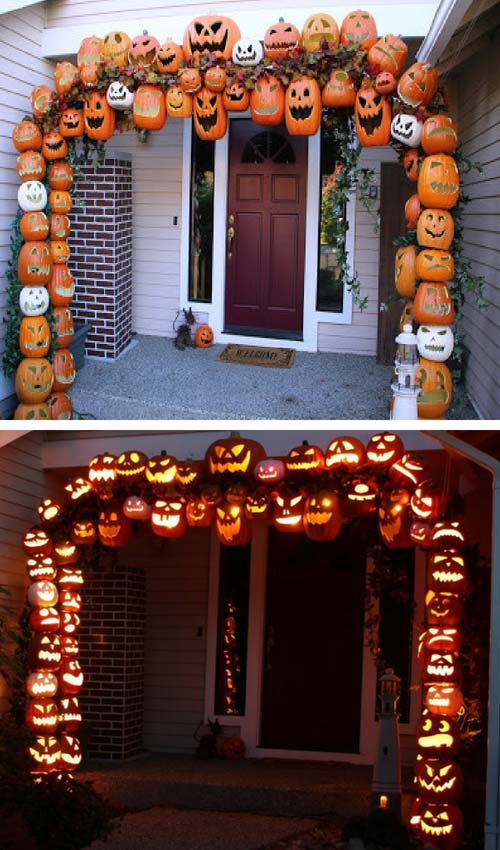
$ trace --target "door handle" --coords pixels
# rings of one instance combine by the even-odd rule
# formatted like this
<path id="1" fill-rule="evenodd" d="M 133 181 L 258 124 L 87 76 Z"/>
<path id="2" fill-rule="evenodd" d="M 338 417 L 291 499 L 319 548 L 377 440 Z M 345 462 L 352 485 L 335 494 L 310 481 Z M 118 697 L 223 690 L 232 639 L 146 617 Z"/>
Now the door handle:
<path id="1" fill-rule="evenodd" d="M 227 233 L 228 249 L 228 259 L 231 259 L 232 255 L 231 246 L 232 248 L 232 242 L 234 238 L 235 234 L 235 230 L 233 226 L 229 226 Z"/>

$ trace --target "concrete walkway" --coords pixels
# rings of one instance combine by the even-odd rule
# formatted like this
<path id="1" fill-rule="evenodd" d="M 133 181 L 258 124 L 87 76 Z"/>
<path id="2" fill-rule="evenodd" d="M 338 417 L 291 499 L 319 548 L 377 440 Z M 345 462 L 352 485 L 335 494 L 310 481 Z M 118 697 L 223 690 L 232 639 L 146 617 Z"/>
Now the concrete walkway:
<path id="1" fill-rule="evenodd" d="M 217 362 L 216 357 L 224 346 L 215 344 L 212 348 L 176 350 L 171 339 L 142 336 L 135 338 L 131 347 L 115 363 L 89 359 L 79 372 L 71 394 L 75 411 L 83 418 L 118 420 L 269 420 L 353 420 L 387 419 L 393 367 L 377 364 L 374 357 L 352 355 L 297 352 L 294 365 L 289 369 L 266 368 Z M 465 398 L 459 398 L 459 404 L 452 409 L 450 419 L 472 419 L 477 417 Z"/>

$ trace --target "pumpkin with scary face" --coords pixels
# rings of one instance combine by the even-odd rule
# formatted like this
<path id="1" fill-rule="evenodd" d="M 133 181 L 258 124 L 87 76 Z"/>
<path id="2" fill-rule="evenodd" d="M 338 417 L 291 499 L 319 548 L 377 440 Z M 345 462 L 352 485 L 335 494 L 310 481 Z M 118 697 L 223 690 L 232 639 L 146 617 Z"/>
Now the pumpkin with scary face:
<path id="1" fill-rule="evenodd" d="M 79 477 L 70 480 L 65 486 L 64 489 L 71 502 L 76 502 L 84 499 L 92 493 L 92 488 L 90 482 L 83 478 Z"/>
<path id="2" fill-rule="evenodd" d="M 356 96 L 356 92 L 352 78 L 348 72 L 341 69 L 331 69 L 329 80 L 323 88 L 321 96 L 323 106 L 328 107 L 350 107 L 354 105 Z"/>
<path id="3" fill-rule="evenodd" d="M 50 735 L 43 735 L 35 738 L 34 742 L 29 747 L 29 753 L 34 763 L 32 770 L 35 773 L 47 773 L 58 770 L 60 755 L 60 744 L 57 737 Z"/>
<path id="4" fill-rule="evenodd" d="M 222 97 L 223 107 L 229 112 L 238 112 L 245 111 L 248 109 L 250 102 L 250 92 L 240 80 L 233 79 L 231 83 L 225 87 Z"/>
<path id="5" fill-rule="evenodd" d="M 346 46 L 355 46 L 359 50 L 368 50 L 374 45 L 377 40 L 377 30 L 375 20 L 371 14 L 364 10 L 358 9 L 348 14 L 344 19 L 341 26 L 340 35 L 340 44 Z"/>
<path id="6" fill-rule="evenodd" d="M 454 237 L 454 220 L 450 213 L 446 210 L 430 208 L 422 211 L 418 217 L 417 226 L 417 240 L 419 245 L 424 247 L 447 250 L 449 249 Z"/>
<path id="7" fill-rule="evenodd" d="M 59 713 L 57 704 L 53 699 L 37 698 L 29 701 L 26 708 L 25 717 L 25 722 L 29 729 L 39 735 L 47 735 L 55 732 L 59 723 Z"/>
<path id="8" fill-rule="evenodd" d="M 389 548 L 399 548 L 413 545 L 409 534 L 411 521 L 410 508 L 410 494 L 406 489 L 398 488 L 385 493 L 382 497 L 378 509 L 378 520 L 380 535 L 385 545 Z"/>
<path id="9" fill-rule="evenodd" d="M 432 480 L 428 480 L 420 483 L 411 496 L 411 506 L 412 510 L 417 517 L 422 519 L 429 520 L 434 519 L 441 514 L 445 506 L 445 496 L 442 488 Z"/>
<path id="10" fill-rule="evenodd" d="M 187 528 L 187 523 L 184 502 L 182 498 L 177 497 L 157 499 L 153 505 L 150 517 L 150 524 L 152 529 L 155 534 L 161 537 L 176 538 L 182 537 Z"/>
<path id="11" fill-rule="evenodd" d="M 413 313 L 414 319 L 421 324 L 434 325 L 448 325 L 453 322 L 455 315 L 455 309 L 449 288 L 445 282 L 433 281 L 422 281 L 419 286 L 414 300 Z"/>
<path id="12" fill-rule="evenodd" d="M 342 527 L 343 516 L 342 518 L 340 499 L 338 495 L 330 490 L 321 490 L 316 494 L 312 494 L 306 499 L 303 518 L 305 534 L 312 540 L 332 540 L 337 537 Z"/>
<path id="13" fill-rule="evenodd" d="M 399 37 L 389 33 L 376 41 L 368 50 L 367 59 L 370 69 L 374 68 L 381 72 L 389 72 L 395 77 L 399 77 L 403 69 L 408 52 L 408 48 L 405 42 Z"/>
<path id="14" fill-rule="evenodd" d="M 34 554 L 28 558 L 26 564 L 28 575 L 31 581 L 45 580 L 52 581 L 55 579 L 57 570 L 52 556 L 41 553 L 39 554 Z"/>
<path id="15" fill-rule="evenodd" d="M 128 88 L 120 81 L 114 81 L 109 86 L 106 93 L 106 99 L 109 106 L 116 110 L 124 110 L 129 108 L 133 105 L 134 99 L 134 92 Z"/>
<path id="16" fill-rule="evenodd" d="M 40 697 L 51 698 L 55 696 L 58 690 L 58 680 L 56 675 L 51 672 L 44 672 L 40 671 L 31 673 L 26 680 L 26 688 L 29 695 L 36 698 Z"/>
<path id="17" fill-rule="evenodd" d="M 84 117 L 85 131 L 89 138 L 97 140 L 107 140 L 113 135 L 115 128 L 115 114 L 114 110 L 108 103 L 104 92 L 93 91 L 92 93 L 86 95 L 83 113 Z"/>
<path id="18" fill-rule="evenodd" d="M 102 59 L 106 62 L 111 62 L 120 67 L 126 65 L 128 61 L 128 56 L 131 44 L 131 39 L 124 31 L 112 31 L 105 36 L 100 47 L 100 54 Z"/>
<path id="19" fill-rule="evenodd" d="M 56 499 L 47 497 L 48 498 L 43 499 L 37 509 L 37 511 L 42 522 L 50 523 L 60 521 L 63 508 L 63 503 Z"/>
<path id="20" fill-rule="evenodd" d="M 30 557 L 36 555 L 50 555 L 53 549 L 53 542 L 50 536 L 44 529 L 35 526 L 26 532 L 23 536 L 22 544 L 24 550 Z"/>
<path id="21" fill-rule="evenodd" d="M 331 441 L 325 454 L 325 464 L 327 469 L 338 470 L 353 471 L 364 463 L 365 455 L 365 449 L 363 443 L 356 438 L 348 436 L 341 436 Z"/>
<path id="22" fill-rule="evenodd" d="M 28 120 L 24 120 L 15 125 L 12 135 L 12 140 L 15 147 L 18 152 L 30 150 L 40 150 L 42 143 L 42 133 L 38 125 L 34 121 Z"/>
<path id="23" fill-rule="evenodd" d="M 392 118 L 391 127 L 391 136 L 397 141 L 410 147 L 416 148 L 419 146 L 422 132 L 423 123 L 416 116 L 409 114 L 399 113 Z"/>
<path id="24" fill-rule="evenodd" d="M 158 487 L 161 490 L 175 481 L 177 474 L 178 462 L 176 458 L 165 453 L 153 457 L 148 460 L 145 470 L 145 476 L 147 481 L 153 486 L 153 490 Z"/>
<path id="25" fill-rule="evenodd" d="M 215 510 L 213 507 L 209 506 L 200 498 L 193 497 L 189 499 L 186 504 L 186 516 L 187 524 L 192 527 L 208 527 L 213 524 L 215 517 Z"/>
<path id="26" fill-rule="evenodd" d="M 447 360 L 451 355 L 454 345 L 454 335 L 449 325 L 441 325 L 434 324 L 430 325 L 421 325 L 417 331 L 417 342 L 419 354 L 424 357 L 430 360 L 440 362 Z"/>
<path id="27" fill-rule="evenodd" d="M 44 632 L 57 632 L 60 628 L 60 617 L 56 608 L 52 607 L 36 608 L 31 612 L 29 620 L 30 627 L 35 631 Z"/>
<path id="28" fill-rule="evenodd" d="M 210 507 L 214 507 L 220 504 L 223 500 L 223 495 L 221 487 L 217 484 L 206 484 L 201 487 L 200 495 L 205 504 Z"/>
<path id="29" fill-rule="evenodd" d="M 55 633 L 36 633 L 30 640 L 28 647 L 28 663 L 31 668 L 35 668 L 40 671 L 48 671 L 53 672 L 61 666 L 62 656 L 61 640 L 59 635 Z"/>
<path id="30" fill-rule="evenodd" d="M 465 561 L 461 554 L 452 550 L 446 550 L 441 552 L 435 552 L 429 555 L 427 565 L 427 582 L 430 589 L 438 592 L 453 593 L 459 595 L 463 594 L 467 588 L 467 575 Z"/>
<path id="31" fill-rule="evenodd" d="M 432 530 L 431 539 L 431 545 L 434 550 L 446 550 L 461 551 L 465 544 L 465 535 L 460 520 L 452 521 L 448 520 L 435 523 Z"/>
<path id="32" fill-rule="evenodd" d="M 416 250 L 414 245 L 407 245 L 397 249 L 395 256 L 394 266 L 395 284 L 397 292 L 404 297 L 411 298 L 415 294 L 416 284 Z"/>
<path id="33" fill-rule="evenodd" d="M 460 747 L 460 729 L 457 722 L 452 718 L 445 715 L 434 714 L 426 710 L 418 725 L 416 735 L 416 741 L 419 752 L 429 758 L 444 759 L 451 759 L 455 757 Z"/>
<path id="34" fill-rule="evenodd" d="M 326 45 L 327 49 L 333 52 L 338 48 L 340 36 L 338 24 L 333 17 L 326 13 L 322 12 L 310 15 L 306 20 L 303 26 L 301 39 L 303 48 L 307 53 L 315 52 L 321 49 L 323 45 Z"/>
<path id="35" fill-rule="evenodd" d="M 458 714 L 463 705 L 463 695 L 459 687 L 450 684 L 433 683 L 428 688 L 425 699 L 425 704 L 431 713 L 441 714 L 454 717 Z"/>
<path id="36" fill-rule="evenodd" d="M 384 146 L 389 144 L 391 124 L 391 105 L 385 96 L 378 93 L 370 81 L 365 80 L 361 88 L 357 92 L 354 109 L 356 131 L 359 142 L 363 146 Z"/>
<path id="37" fill-rule="evenodd" d="M 183 58 L 182 46 L 173 41 L 169 40 L 159 47 L 156 52 L 156 68 L 159 73 L 164 74 L 176 73 Z"/>
<path id="38" fill-rule="evenodd" d="M 285 116 L 286 126 L 290 135 L 314 135 L 319 129 L 321 118 L 321 94 L 319 85 L 316 80 L 303 75 L 299 79 L 291 81 L 286 92 L 285 105 Z"/>
<path id="39" fill-rule="evenodd" d="M 73 565 L 66 565 L 59 568 L 58 573 L 58 580 L 60 588 L 64 591 L 69 589 L 74 590 L 83 587 L 83 573 L 81 569 Z M 81 606 L 81 597 L 74 600 L 62 594 L 61 599 L 61 607 L 67 610 L 78 610 Z"/>
<path id="40" fill-rule="evenodd" d="M 423 480 L 425 473 L 425 468 L 421 460 L 417 455 L 410 453 L 405 453 L 399 458 L 389 467 L 388 474 L 389 478 L 397 484 L 404 487 L 414 487 Z"/>
<path id="41" fill-rule="evenodd" d="M 421 809 L 419 825 L 419 832 L 426 844 L 435 847 L 439 847 L 443 850 L 454 850 L 460 843 L 462 832 L 463 818 L 459 807 L 445 803 L 439 804 L 424 803 Z"/>
<path id="42" fill-rule="evenodd" d="M 80 765 L 82 759 L 82 755 L 79 741 L 76 737 L 63 732 L 60 737 L 60 746 L 61 750 L 60 755 L 59 768 L 68 771 L 72 771 Z"/>
<path id="43" fill-rule="evenodd" d="M 386 469 L 401 457 L 404 453 L 404 446 L 402 440 L 398 435 L 387 432 L 372 435 L 367 445 L 366 453 L 366 457 L 369 464 L 377 469 Z"/>
<path id="44" fill-rule="evenodd" d="M 75 562 L 78 557 L 78 551 L 76 546 L 67 536 L 60 536 L 55 539 L 53 555 L 57 564 L 61 565 Z"/>
<path id="45" fill-rule="evenodd" d="M 456 126 L 451 117 L 445 114 L 438 114 L 430 116 L 424 123 L 422 134 L 421 145 L 427 155 L 439 153 L 452 154 L 455 150 L 458 143 L 457 130 Z"/>
<path id="46" fill-rule="evenodd" d="M 166 93 L 166 107 L 167 115 L 176 118 L 182 118 L 191 117 L 193 108 L 192 97 L 189 93 L 183 91 L 179 85 L 175 85 L 169 87 Z"/>
<path id="47" fill-rule="evenodd" d="M 71 636 L 75 634 L 79 631 L 81 621 L 78 613 L 71 611 L 63 611 L 61 617 L 61 623 L 60 628 L 63 635 L 69 635 Z"/>
<path id="48" fill-rule="evenodd" d="M 73 695 L 61 698 L 59 706 L 59 721 L 62 728 L 66 731 L 74 731 L 79 728 L 82 720 L 82 717 L 77 696 Z"/>
<path id="49" fill-rule="evenodd" d="M 430 627 L 419 637 L 419 645 L 426 649 L 433 650 L 448 650 L 454 652 L 459 652 L 461 645 L 461 632 L 456 628 L 448 628 Z"/>
<path id="50" fill-rule="evenodd" d="M 255 85 L 250 95 L 250 107 L 252 119 L 255 123 L 265 125 L 275 125 L 280 124 L 283 120 L 285 112 L 285 92 L 282 84 L 278 78 L 272 75 L 268 76 L 262 75 L 256 80 Z"/>
<path id="51" fill-rule="evenodd" d="M 274 495 L 274 503 L 273 524 L 278 530 L 291 533 L 303 531 L 304 526 L 303 519 L 305 500 L 304 496 L 299 492 L 284 492 Z"/>
<path id="52" fill-rule="evenodd" d="M 115 461 L 114 467 L 117 478 L 129 482 L 138 480 L 144 476 L 148 463 L 148 458 L 144 453 L 137 451 L 128 451 L 120 454 Z"/>
<path id="53" fill-rule="evenodd" d="M 301 41 L 301 36 L 299 31 L 294 24 L 287 22 L 281 17 L 278 22 L 268 27 L 264 35 L 264 55 L 272 60 L 289 57 L 291 53 L 299 48 Z"/>
<path id="54" fill-rule="evenodd" d="M 416 260 L 416 268 L 417 276 L 426 281 L 437 282 L 446 282 L 453 276 L 454 270 L 454 262 L 453 257 L 449 252 L 431 248 L 425 248 L 418 253 Z"/>
<path id="55" fill-rule="evenodd" d="M 135 126 L 143 130 L 158 131 L 164 126 L 166 119 L 166 103 L 163 91 L 159 86 L 145 84 L 138 87 L 135 94 L 132 113 Z"/>
<path id="56" fill-rule="evenodd" d="M 463 779 L 462 772 L 458 764 L 452 760 L 430 759 L 423 758 L 417 763 L 415 773 L 418 792 L 423 799 L 431 803 L 456 803 L 460 799 L 463 788 Z"/>
<path id="57" fill-rule="evenodd" d="M 42 151 L 43 155 L 47 161 L 62 159 L 66 157 L 68 153 L 68 147 L 65 139 L 57 130 L 53 130 L 43 136 Z"/>
<path id="58" fill-rule="evenodd" d="M 224 502 L 216 507 L 215 523 L 217 536 L 221 544 L 231 546 L 245 545 L 249 542 L 251 535 L 251 524 L 246 515 L 243 504 L 237 504 Z"/>
<path id="59" fill-rule="evenodd" d="M 286 468 L 289 473 L 314 473 L 325 468 L 325 459 L 322 450 L 317 446 L 311 445 L 305 440 L 302 445 L 291 449 L 285 461 Z"/>
<path id="60" fill-rule="evenodd" d="M 367 478 L 362 478 L 354 477 L 348 482 L 343 501 L 343 510 L 346 516 L 351 517 L 365 516 L 377 513 L 379 493 L 378 488 L 374 480 Z"/>
<path id="61" fill-rule="evenodd" d="M 417 182 L 419 173 L 423 159 L 415 148 L 411 148 L 406 151 L 403 157 L 403 166 L 407 177 L 413 182 Z"/>
<path id="62" fill-rule="evenodd" d="M 131 524 L 129 519 L 124 515 L 121 504 L 115 503 L 101 508 L 98 517 L 98 532 L 99 542 L 103 545 L 110 547 L 119 547 L 127 544 L 130 537 L 131 531 Z"/>
<path id="63" fill-rule="evenodd" d="M 62 391 L 66 391 L 71 388 L 75 380 L 76 374 L 76 368 L 74 358 L 69 349 L 57 349 L 54 354 L 53 359 L 54 382 L 53 389 L 55 392 Z"/>
<path id="64" fill-rule="evenodd" d="M 194 18 L 186 29 L 183 42 L 183 51 L 186 58 L 192 56 L 197 60 L 204 54 L 213 54 L 226 60 L 230 59 L 234 45 L 241 37 L 241 33 L 236 23 L 228 17 L 213 15 L 205 15 Z"/>
<path id="65" fill-rule="evenodd" d="M 438 363 L 422 357 L 415 373 L 415 383 L 422 388 L 417 398 L 417 405 L 419 418 L 431 419 L 442 417 L 451 403 L 453 390 L 451 372 L 444 363 Z"/>
<path id="66" fill-rule="evenodd" d="M 430 650 L 424 649 L 420 659 L 423 672 L 423 680 L 425 684 L 436 683 L 441 683 L 445 682 L 449 684 L 460 685 L 461 681 L 461 673 L 459 659 L 459 654 L 450 650 Z"/>
<path id="67" fill-rule="evenodd" d="M 77 694 L 81 689 L 83 685 L 84 679 L 83 673 L 79 661 L 75 658 L 64 658 L 61 667 L 59 674 L 60 689 L 62 694 Z"/>
<path id="68" fill-rule="evenodd" d="M 135 495 L 131 495 L 126 498 L 123 505 L 123 513 L 130 519 L 134 519 L 144 521 L 150 518 L 151 511 L 151 507 L 141 496 Z"/>
<path id="69" fill-rule="evenodd" d="M 92 488 L 99 496 L 102 499 L 108 499 L 112 497 L 117 474 L 115 467 L 117 458 L 111 454 L 101 454 L 92 458 L 89 464 L 89 481 Z"/>
<path id="70" fill-rule="evenodd" d="M 248 496 L 245 503 L 245 511 L 247 516 L 251 519 L 269 519 L 272 514 L 273 505 L 271 496 L 265 488 L 261 487 Z"/>
<path id="71" fill-rule="evenodd" d="M 180 489 L 184 490 L 195 485 L 199 484 L 203 477 L 204 471 L 204 465 L 202 460 L 188 460 L 177 461 L 177 467 L 176 482 Z"/>
<path id="72" fill-rule="evenodd" d="M 148 70 L 155 64 L 157 52 L 160 48 L 160 43 L 156 37 L 149 35 L 146 30 L 140 35 L 133 37 L 129 50 L 129 62 L 139 70 Z"/>
<path id="73" fill-rule="evenodd" d="M 447 593 L 436 593 L 433 591 L 429 591 L 426 600 L 426 614 L 429 625 L 434 626 L 456 626 L 460 623 L 463 612 L 463 606 L 459 597 L 453 594 Z"/>
<path id="74" fill-rule="evenodd" d="M 19 335 L 19 347 L 22 354 L 26 357 L 45 357 L 49 351 L 51 340 L 50 328 L 47 319 L 43 316 L 38 317 L 24 317 L 21 321 Z"/>
<path id="75" fill-rule="evenodd" d="M 21 180 L 25 181 L 42 180 L 46 172 L 46 163 L 44 158 L 39 151 L 32 151 L 28 150 L 19 154 L 16 161 L 16 170 Z"/>
<path id="76" fill-rule="evenodd" d="M 59 132 L 63 138 L 75 138 L 83 135 L 84 131 L 84 122 L 83 113 L 79 110 L 72 108 L 68 108 L 63 111 L 59 120 L 58 128 Z"/>
<path id="77" fill-rule="evenodd" d="M 438 84 L 438 73 L 435 67 L 426 62 L 416 62 L 404 72 L 399 81 L 397 92 L 400 99 L 412 107 L 425 106 L 429 104 L 437 90 Z"/>
<path id="78" fill-rule="evenodd" d="M 31 404 L 45 401 L 50 394 L 54 381 L 54 377 L 52 365 L 48 359 L 44 358 L 39 358 L 31 357 L 22 360 L 17 368 L 15 382 L 16 392 L 20 401 L 24 403 Z"/>
<path id="79" fill-rule="evenodd" d="M 206 87 L 202 87 L 194 96 L 194 124 L 198 137 L 203 140 L 216 140 L 221 138 L 225 135 L 227 128 L 227 114 L 223 106 L 222 97 L 220 93 L 213 92 Z"/>
<path id="80" fill-rule="evenodd" d="M 459 175 L 457 166 L 454 158 L 446 154 L 434 154 L 424 158 L 418 178 L 418 193 L 422 204 L 426 207 L 442 209 L 449 209 L 455 206 L 459 197 Z"/>
<path id="81" fill-rule="evenodd" d="M 232 51 L 232 60 L 234 64 L 244 67 L 253 67 L 261 62 L 264 54 L 261 42 L 257 39 L 241 38 L 235 44 Z"/>
<path id="82" fill-rule="evenodd" d="M 43 286 L 49 283 L 52 269 L 52 263 L 49 245 L 44 241 L 33 241 L 23 244 L 18 255 L 17 269 L 18 273 L 18 279 L 22 286 Z"/>
<path id="83" fill-rule="evenodd" d="M 251 475 L 257 463 L 265 458 L 265 448 L 256 441 L 242 437 L 231 437 L 215 441 L 209 447 L 205 455 L 205 461 L 207 472 L 212 475 L 217 474 L 222 475 L 226 473 L 233 475 Z"/>

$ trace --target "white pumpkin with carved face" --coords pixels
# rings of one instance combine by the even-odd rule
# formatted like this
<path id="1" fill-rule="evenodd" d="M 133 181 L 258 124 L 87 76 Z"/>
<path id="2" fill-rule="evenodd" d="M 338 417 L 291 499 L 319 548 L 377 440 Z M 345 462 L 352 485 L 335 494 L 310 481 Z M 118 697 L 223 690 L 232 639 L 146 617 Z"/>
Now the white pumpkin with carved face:
<path id="1" fill-rule="evenodd" d="M 48 308 L 50 301 L 47 288 L 43 286 L 34 287 L 30 286 L 26 286 L 21 288 L 19 296 L 19 303 L 21 311 L 25 316 L 39 316 L 45 314 Z"/>
<path id="2" fill-rule="evenodd" d="M 235 44 L 232 51 L 232 61 L 237 65 L 245 67 L 252 67 L 260 63 L 263 59 L 263 48 L 261 42 L 256 38 L 252 39 L 248 38 L 240 38 Z"/>
<path id="3" fill-rule="evenodd" d="M 123 110 L 131 108 L 134 100 L 134 92 L 129 89 L 120 81 L 114 81 L 109 86 L 106 93 L 106 99 L 109 106 L 116 110 Z"/>
<path id="4" fill-rule="evenodd" d="M 419 354 L 423 357 L 434 361 L 441 362 L 445 361 L 451 356 L 454 345 L 454 337 L 452 329 L 449 325 L 420 325 L 417 331 L 417 343 Z"/>
<path id="5" fill-rule="evenodd" d="M 423 122 L 419 120 L 414 115 L 399 113 L 392 118 L 391 127 L 391 134 L 394 139 L 410 147 L 418 147 L 420 143 L 422 132 Z"/>
<path id="6" fill-rule="evenodd" d="M 47 192 L 45 187 L 42 182 L 35 180 L 25 181 L 20 185 L 18 191 L 18 203 L 22 210 L 26 212 L 37 211 L 43 210 L 47 204 Z"/>

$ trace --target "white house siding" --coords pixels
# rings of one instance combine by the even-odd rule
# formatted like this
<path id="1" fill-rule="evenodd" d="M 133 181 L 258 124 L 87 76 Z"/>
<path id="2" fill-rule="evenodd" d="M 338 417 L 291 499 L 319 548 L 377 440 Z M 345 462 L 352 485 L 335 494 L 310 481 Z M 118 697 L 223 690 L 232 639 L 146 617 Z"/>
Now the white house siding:
<path id="1" fill-rule="evenodd" d="M 0 584 L 6 586 L 10 592 L 10 597 L 1 597 L 0 604 L 7 600 L 14 610 L 20 612 L 23 607 L 27 583 L 25 559 L 21 545 L 22 534 L 37 522 L 36 508 L 45 494 L 45 478 L 42 466 L 41 451 L 42 435 L 38 431 L 28 434 L 0 448 Z M 4 684 L 0 677 L 0 714 L 6 706 L 6 693 Z"/>
<path id="2" fill-rule="evenodd" d="M 17 210 L 17 193 L 19 182 L 15 168 L 17 153 L 12 143 L 12 132 L 15 124 L 31 111 L 31 91 L 38 84 L 53 84 L 52 65 L 41 57 L 41 46 L 42 32 L 45 22 L 45 3 L 39 3 L 28 8 L 0 16 L 0 225 L 0 315 L 5 315 L 6 293 L 5 266 L 10 255 L 10 235 L 12 222 Z M 0 368 L 0 400 L 12 392 L 12 382 L 5 379 Z M 0 322 L 0 352 L 3 352 L 4 326 Z"/>
<path id="3" fill-rule="evenodd" d="M 467 206 L 464 221 L 464 252 L 471 261 L 474 273 L 483 276 L 486 282 L 485 297 L 488 303 L 486 312 L 477 308 L 476 297 L 468 297 L 465 313 L 466 344 L 470 351 L 466 380 L 468 390 L 482 416 L 489 419 L 500 418 L 500 237 L 500 70 L 498 59 L 500 44 L 500 35 L 498 28 L 483 50 L 458 69 L 456 83 L 459 127 L 459 138 L 465 155 L 482 166 L 483 172 L 472 171 L 465 180 L 465 189 L 472 202 Z M 473 65 L 474 75 L 469 71 Z"/>

